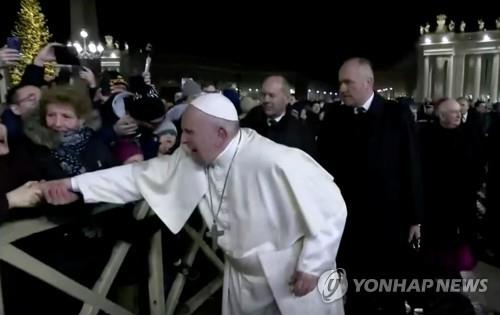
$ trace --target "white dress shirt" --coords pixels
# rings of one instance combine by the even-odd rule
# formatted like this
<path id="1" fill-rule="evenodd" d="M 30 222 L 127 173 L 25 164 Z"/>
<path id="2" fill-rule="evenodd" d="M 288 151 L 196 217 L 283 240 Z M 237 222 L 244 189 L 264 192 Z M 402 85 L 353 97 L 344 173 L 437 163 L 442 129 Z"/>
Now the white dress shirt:
<path id="1" fill-rule="evenodd" d="M 283 112 L 282 114 L 275 118 L 268 118 L 267 121 L 268 126 L 271 126 L 271 120 L 273 120 L 277 123 L 283 118 L 286 112 Z"/>

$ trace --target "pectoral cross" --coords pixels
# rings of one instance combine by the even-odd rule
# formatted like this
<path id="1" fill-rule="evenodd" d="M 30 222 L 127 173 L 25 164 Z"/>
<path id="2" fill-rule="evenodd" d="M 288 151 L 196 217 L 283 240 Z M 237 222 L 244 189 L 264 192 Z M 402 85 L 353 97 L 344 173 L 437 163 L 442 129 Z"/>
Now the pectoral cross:
<path id="1" fill-rule="evenodd" d="M 213 223 L 211 229 L 206 234 L 206 236 L 210 237 L 212 240 L 212 249 L 215 251 L 217 248 L 217 241 L 220 236 L 224 235 L 224 231 L 222 230 L 218 230 L 217 224 L 215 223 Z"/>

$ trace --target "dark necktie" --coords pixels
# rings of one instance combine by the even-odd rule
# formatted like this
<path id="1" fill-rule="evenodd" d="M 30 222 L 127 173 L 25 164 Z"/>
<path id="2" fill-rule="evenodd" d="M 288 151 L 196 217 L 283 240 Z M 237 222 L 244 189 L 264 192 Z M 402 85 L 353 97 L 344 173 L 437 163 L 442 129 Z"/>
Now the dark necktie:
<path id="1" fill-rule="evenodd" d="M 354 113 L 357 115 L 366 113 L 366 109 L 363 107 L 355 107 L 354 109 Z"/>
<path id="2" fill-rule="evenodd" d="M 274 119 L 268 119 L 268 124 L 271 128 L 272 127 L 276 126 L 278 122 Z"/>

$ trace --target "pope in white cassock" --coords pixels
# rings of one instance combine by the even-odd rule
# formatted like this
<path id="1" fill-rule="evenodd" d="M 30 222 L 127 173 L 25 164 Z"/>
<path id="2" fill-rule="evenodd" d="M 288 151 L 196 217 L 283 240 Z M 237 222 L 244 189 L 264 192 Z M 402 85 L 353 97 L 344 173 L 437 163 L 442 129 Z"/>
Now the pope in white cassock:
<path id="1" fill-rule="evenodd" d="M 179 232 L 197 205 L 215 241 L 226 257 L 223 291 L 223 315 L 250 314 L 343 314 L 342 298 L 333 303 L 323 303 L 316 286 L 319 276 L 326 270 L 335 268 L 335 260 L 346 218 L 346 207 L 340 192 L 330 175 L 303 151 L 277 144 L 249 129 L 240 129 L 236 110 L 231 102 L 221 94 L 206 94 L 194 99 L 182 117 L 182 146 L 170 156 L 163 156 L 141 163 L 116 167 L 46 184 L 43 189 L 47 201 L 54 204 L 62 204 L 74 201 L 78 197 L 72 192 L 80 192 L 86 202 L 128 203 L 144 198 L 159 217 L 173 233 Z"/>

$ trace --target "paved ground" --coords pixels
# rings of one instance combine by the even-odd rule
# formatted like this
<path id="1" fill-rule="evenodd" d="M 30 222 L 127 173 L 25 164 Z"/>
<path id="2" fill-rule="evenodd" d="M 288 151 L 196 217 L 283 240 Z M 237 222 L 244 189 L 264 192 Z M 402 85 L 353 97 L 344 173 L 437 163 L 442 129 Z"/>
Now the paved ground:
<path id="1" fill-rule="evenodd" d="M 475 278 L 483 278 L 488 279 L 488 288 L 486 292 L 482 294 L 478 294 L 470 296 L 472 303 L 477 302 L 485 307 L 486 314 L 490 313 L 493 311 L 500 313 L 500 268 L 498 268 L 483 262 L 480 262 L 472 273 Z"/>

